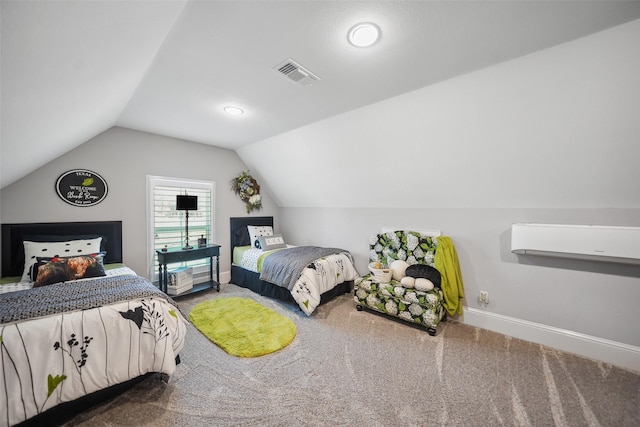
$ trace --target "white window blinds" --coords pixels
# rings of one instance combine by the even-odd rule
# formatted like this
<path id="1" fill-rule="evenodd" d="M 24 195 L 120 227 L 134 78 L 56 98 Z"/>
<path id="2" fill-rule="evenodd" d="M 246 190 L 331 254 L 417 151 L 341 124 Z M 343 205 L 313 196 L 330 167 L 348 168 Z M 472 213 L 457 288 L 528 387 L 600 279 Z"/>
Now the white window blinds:
<path id="1" fill-rule="evenodd" d="M 176 210 L 176 195 L 197 195 L 198 209 L 189 211 L 188 232 L 188 245 L 197 247 L 198 239 L 203 236 L 209 244 L 214 242 L 215 183 L 211 182 L 179 179 L 153 176 L 148 176 L 148 195 L 149 203 L 148 212 L 149 234 L 149 259 L 153 261 L 150 264 L 150 277 L 154 280 L 158 280 L 158 266 L 155 251 L 164 247 L 173 248 L 180 248 L 185 246 L 187 242 L 186 229 L 186 211 Z M 182 266 L 189 266 L 194 267 L 194 274 L 200 271 L 208 271 L 208 260 L 204 259 L 169 266 L 169 270 Z"/>

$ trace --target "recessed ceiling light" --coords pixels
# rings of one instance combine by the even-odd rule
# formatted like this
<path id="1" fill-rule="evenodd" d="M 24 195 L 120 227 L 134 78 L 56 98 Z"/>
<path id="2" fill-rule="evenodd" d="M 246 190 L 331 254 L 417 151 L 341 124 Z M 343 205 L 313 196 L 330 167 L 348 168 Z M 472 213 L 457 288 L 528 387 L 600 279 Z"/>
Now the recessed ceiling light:
<path id="1" fill-rule="evenodd" d="M 350 29 L 348 33 L 348 41 L 353 45 L 357 47 L 367 47 L 372 45 L 376 43 L 380 36 L 380 28 L 376 24 L 368 22 L 357 24 Z"/>
<path id="2" fill-rule="evenodd" d="M 236 116 L 238 115 L 242 115 L 244 112 L 241 108 L 232 106 L 228 106 L 224 107 L 224 110 L 227 114 Z"/>

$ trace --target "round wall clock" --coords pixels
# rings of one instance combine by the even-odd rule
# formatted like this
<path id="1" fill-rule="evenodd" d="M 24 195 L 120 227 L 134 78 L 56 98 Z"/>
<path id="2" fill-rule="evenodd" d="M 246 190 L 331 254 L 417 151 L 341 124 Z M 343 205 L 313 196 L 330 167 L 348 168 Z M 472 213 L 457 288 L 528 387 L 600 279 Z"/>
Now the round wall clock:
<path id="1" fill-rule="evenodd" d="M 108 190 L 107 182 L 101 176 L 94 172 L 82 169 L 75 169 L 64 173 L 56 180 L 56 191 L 60 198 L 67 203 L 76 206 L 92 206 L 98 204 L 106 198 Z"/>

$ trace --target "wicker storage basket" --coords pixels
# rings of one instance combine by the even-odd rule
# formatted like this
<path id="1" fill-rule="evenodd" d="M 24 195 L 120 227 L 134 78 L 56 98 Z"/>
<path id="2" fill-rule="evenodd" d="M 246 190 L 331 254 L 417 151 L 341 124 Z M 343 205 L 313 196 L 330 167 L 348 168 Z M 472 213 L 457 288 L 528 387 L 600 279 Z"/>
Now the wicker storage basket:
<path id="1" fill-rule="evenodd" d="M 387 283 L 391 282 L 392 276 L 392 270 L 389 268 L 375 268 L 376 263 L 374 262 L 369 264 L 369 270 L 372 275 L 371 277 L 372 281 L 379 283 Z"/>

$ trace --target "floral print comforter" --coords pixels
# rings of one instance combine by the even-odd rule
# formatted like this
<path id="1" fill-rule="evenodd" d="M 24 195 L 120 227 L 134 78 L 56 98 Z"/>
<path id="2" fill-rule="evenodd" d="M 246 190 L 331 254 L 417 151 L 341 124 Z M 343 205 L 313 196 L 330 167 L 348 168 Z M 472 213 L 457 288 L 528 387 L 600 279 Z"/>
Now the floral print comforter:
<path id="1" fill-rule="evenodd" d="M 322 294 L 332 289 L 341 283 L 357 279 L 359 275 L 354 265 L 352 257 L 348 251 L 323 256 L 309 263 L 302 271 L 290 291 L 292 296 L 306 315 L 310 316 L 320 303 Z M 250 248 L 243 252 L 241 267 L 261 274 L 266 257 L 273 253 L 284 250 L 280 249 L 266 251 Z M 297 248 L 288 245 L 288 249 Z"/>
<path id="2" fill-rule="evenodd" d="M 33 417 L 57 405 L 151 372 L 173 374 L 176 367 L 176 357 L 184 345 L 187 322 L 172 300 L 152 291 L 157 289 L 146 279 L 139 277 L 135 285 L 127 284 L 138 293 L 146 296 L 112 302 L 89 309 L 64 309 L 59 313 L 0 323 L 0 426 L 11 426 Z M 44 287 L 20 292 L 25 299 L 43 298 Z M 74 291 L 71 283 L 51 285 L 51 293 L 57 287 L 68 286 L 72 301 Z"/>
<path id="3" fill-rule="evenodd" d="M 389 283 L 377 283 L 370 274 L 355 281 L 354 290 L 354 301 L 357 307 L 363 307 L 393 316 L 412 323 L 420 324 L 428 328 L 430 334 L 435 334 L 436 328 L 445 314 L 444 295 L 441 289 L 437 287 L 425 292 L 404 286 L 399 281 L 391 279 Z M 435 253 L 438 247 L 438 238 L 429 236 L 418 232 L 400 230 L 371 236 L 369 258 L 372 263 L 378 261 L 387 267 L 397 260 L 406 261 L 408 265 L 421 264 L 434 266 Z"/>

